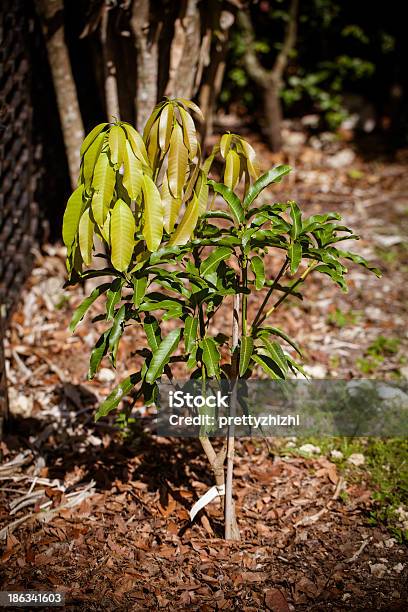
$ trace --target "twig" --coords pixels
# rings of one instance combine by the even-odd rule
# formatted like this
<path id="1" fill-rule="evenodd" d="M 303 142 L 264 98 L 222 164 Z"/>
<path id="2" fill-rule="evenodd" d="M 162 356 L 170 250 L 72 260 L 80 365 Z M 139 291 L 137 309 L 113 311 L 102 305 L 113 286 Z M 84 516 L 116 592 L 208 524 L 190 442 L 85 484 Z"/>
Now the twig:
<path id="1" fill-rule="evenodd" d="M 304 525 L 311 524 L 315 522 L 324 514 L 329 510 L 332 504 L 339 496 L 344 483 L 343 477 L 340 477 L 337 484 L 335 491 L 331 499 L 327 503 L 325 507 L 324 507 L 318 512 L 316 514 L 307 516 L 299 520 L 294 526 L 295 528 L 299 526 Z"/>
<path id="2" fill-rule="evenodd" d="M 353 556 L 345 561 L 347 563 L 353 563 L 361 554 L 365 548 L 369 543 L 372 539 L 372 537 L 370 537 L 364 540 L 359 548 Z"/>

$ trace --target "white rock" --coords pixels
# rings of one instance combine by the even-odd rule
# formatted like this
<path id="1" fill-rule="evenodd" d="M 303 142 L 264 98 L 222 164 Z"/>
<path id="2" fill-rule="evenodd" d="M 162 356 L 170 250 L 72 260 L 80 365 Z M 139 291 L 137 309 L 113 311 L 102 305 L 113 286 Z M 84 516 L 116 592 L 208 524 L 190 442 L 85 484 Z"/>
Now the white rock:
<path id="1" fill-rule="evenodd" d="M 347 463 L 357 466 L 359 466 L 364 465 L 365 461 L 365 458 L 363 454 L 359 453 L 354 453 L 347 458 Z"/>
<path id="2" fill-rule="evenodd" d="M 372 564 L 370 567 L 371 574 L 378 578 L 382 578 L 387 570 L 387 568 L 384 564 L 380 563 L 375 563 L 377 564 Z"/>
<path id="3" fill-rule="evenodd" d="M 323 379 L 325 378 L 327 374 L 327 370 L 323 365 L 319 364 L 314 364 L 316 365 L 307 365 L 303 367 L 305 371 L 311 378 L 316 379 Z"/>
<path id="4" fill-rule="evenodd" d="M 391 548 L 395 545 L 396 541 L 395 538 L 390 538 L 384 541 L 384 543 L 386 548 Z"/>
<path id="5" fill-rule="evenodd" d="M 392 567 L 394 572 L 398 573 L 398 574 L 402 572 L 404 568 L 404 564 L 400 563 L 399 563 Z"/>
<path id="6" fill-rule="evenodd" d="M 30 417 L 32 412 L 33 406 L 33 397 L 18 393 L 13 387 L 10 387 L 8 391 L 9 403 L 10 412 L 14 415 L 19 416 L 26 418 Z"/>
<path id="7" fill-rule="evenodd" d="M 380 398 L 384 400 L 399 400 L 403 401 L 408 404 L 408 395 L 398 388 L 388 385 L 383 385 L 377 386 L 377 392 Z"/>
<path id="8" fill-rule="evenodd" d="M 298 449 L 302 452 L 310 454 L 319 454 L 322 452 L 321 451 L 320 447 L 308 443 L 303 445 Z"/>
<path id="9" fill-rule="evenodd" d="M 111 382 L 115 380 L 116 376 L 115 372 L 108 368 L 101 368 L 98 373 L 97 378 L 100 382 L 107 383 Z"/>
<path id="10" fill-rule="evenodd" d="M 342 452 L 337 450 L 332 450 L 330 454 L 333 459 L 342 460 L 344 456 Z"/>
<path id="11" fill-rule="evenodd" d="M 336 169 L 345 167 L 353 163 L 355 159 L 356 155 L 352 149 L 344 149 L 329 157 L 327 162 L 330 167 Z"/>

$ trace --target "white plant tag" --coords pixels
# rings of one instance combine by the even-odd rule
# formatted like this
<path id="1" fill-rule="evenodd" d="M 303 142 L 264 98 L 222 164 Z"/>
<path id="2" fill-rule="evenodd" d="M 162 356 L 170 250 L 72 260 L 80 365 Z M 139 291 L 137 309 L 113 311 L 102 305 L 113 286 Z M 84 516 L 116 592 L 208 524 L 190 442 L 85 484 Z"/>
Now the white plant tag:
<path id="1" fill-rule="evenodd" d="M 204 495 L 197 500 L 190 510 L 189 515 L 190 513 L 190 520 L 192 521 L 198 512 L 212 501 L 219 496 L 225 495 L 225 485 L 220 486 L 214 486 L 209 489 Z"/>

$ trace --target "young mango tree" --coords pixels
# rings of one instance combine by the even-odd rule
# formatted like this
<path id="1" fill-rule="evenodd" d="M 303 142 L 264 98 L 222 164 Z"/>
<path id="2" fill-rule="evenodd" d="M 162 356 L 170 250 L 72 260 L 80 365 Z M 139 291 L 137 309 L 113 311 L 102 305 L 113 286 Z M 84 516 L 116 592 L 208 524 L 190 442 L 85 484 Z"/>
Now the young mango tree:
<path id="1" fill-rule="evenodd" d="M 270 317 L 289 296 L 301 297 L 302 285 L 313 272 L 328 275 L 343 291 L 347 290 L 345 260 L 350 260 L 380 275 L 364 258 L 338 247 L 340 241 L 357 237 L 341 223 L 337 212 L 305 217 L 295 201 L 270 202 L 262 192 L 291 172 L 290 166 L 280 165 L 260 175 L 254 151 L 247 141 L 235 134 L 224 134 L 209 156 L 203 159 L 193 116 L 202 114 L 193 102 L 183 99 L 165 100 L 154 108 L 142 135 L 126 122 L 103 123 L 95 127 L 83 141 L 78 186 L 68 201 L 64 217 L 63 237 L 67 250 L 67 266 L 70 285 L 101 275 L 113 279 L 96 287 L 74 312 L 70 327 L 73 332 L 98 297 L 104 296 L 106 328 L 91 351 L 88 378 L 94 377 L 104 357 L 108 356 L 115 368 L 119 342 L 129 325 L 137 325 L 145 334 L 146 346 L 135 351 L 141 358 L 141 367 L 120 383 L 97 409 L 96 418 L 101 418 L 117 408 L 128 394 L 148 405 L 157 402 L 160 382 L 163 377 L 173 380 L 173 367 L 182 364 L 192 379 L 204 382 L 230 380 L 232 415 L 235 411 L 237 382 L 261 372 L 272 379 L 283 380 L 303 370 L 292 354 L 300 352 L 295 342 L 281 329 L 271 324 Z M 232 424 L 221 448 L 217 450 L 205 430 L 200 435 L 200 441 L 210 464 L 219 492 L 224 494 L 225 538 L 239 539 L 233 496 L 234 428 Z M 107 267 L 96 270 L 91 268 L 95 235 L 105 244 Z M 231 328 L 228 334 L 214 333 L 214 315 L 223 310 L 230 313 Z M 212 181 L 209 176 L 216 155 L 223 163 L 223 182 Z M 265 260 L 272 253 L 280 253 L 281 266 L 276 274 L 269 274 Z M 259 308 L 252 321 L 248 315 L 248 296 L 261 292 Z M 173 321 L 173 329 L 164 336 L 162 321 Z"/>

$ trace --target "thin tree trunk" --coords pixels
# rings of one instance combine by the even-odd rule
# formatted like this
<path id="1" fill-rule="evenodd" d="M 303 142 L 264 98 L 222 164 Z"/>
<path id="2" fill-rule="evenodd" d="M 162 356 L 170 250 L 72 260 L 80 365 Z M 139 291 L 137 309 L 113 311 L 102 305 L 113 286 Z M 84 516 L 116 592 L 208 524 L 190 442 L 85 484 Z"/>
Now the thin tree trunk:
<path id="1" fill-rule="evenodd" d="M 69 55 L 64 38 L 63 0 L 35 0 L 37 11 L 40 17 L 46 42 L 48 57 L 54 85 L 69 169 L 72 188 L 76 187 L 80 164 L 80 147 L 84 138 L 84 130 L 78 101 L 76 88 L 72 72 Z"/>
<path id="2" fill-rule="evenodd" d="M 120 112 L 118 95 L 117 74 L 114 47 L 114 40 L 115 34 L 112 27 L 110 9 L 105 5 L 103 9 L 101 24 L 101 41 L 103 53 L 104 84 L 105 94 L 105 100 L 107 116 L 108 121 L 112 121 L 113 118 L 120 119 Z"/>
<path id="3" fill-rule="evenodd" d="M 227 443 L 227 465 L 225 495 L 225 540 L 240 540 L 239 530 L 236 519 L 235 503 L 233 497 L 233 466 L 235 447 L 235 425 L 233 424 L 228 426 Z M 233 314 L 232 347 L 232 369 L 231 376 L 233 387 L 231 397 L 230 411 L 229 416 L 235 417 L 236 413 L 238 376 L 238 354 L 239 334 L 240 294 L 234 295 Z"/>
<path id="4" fill-rule="evenodd" d="M 155 20 L 151 19 L 150 0 L 134 0 L 132 8 L 131 25 L 135 40 L 135 44 L 137 53 L 137 89 L 135 103 L 136 122 L 138 130 L 142 132 L 153 107 L 157 104 L 158 86 L 158 71 L 159 57 L 158 38 L 160 29 L 160 25 L 154 25 Z"/>
<path id="5" fill-rule="evenodd" d="M 263 98 L 264 120 L 263 130 L 268 140 L 270 147 L 273 152 L 277 152 L 281 150 L 282 146 L 281 126 L 282 120 L 282 108 L 279 90 L 279 86 L 270 78 L 267 85 L 262 92 Z"/>

